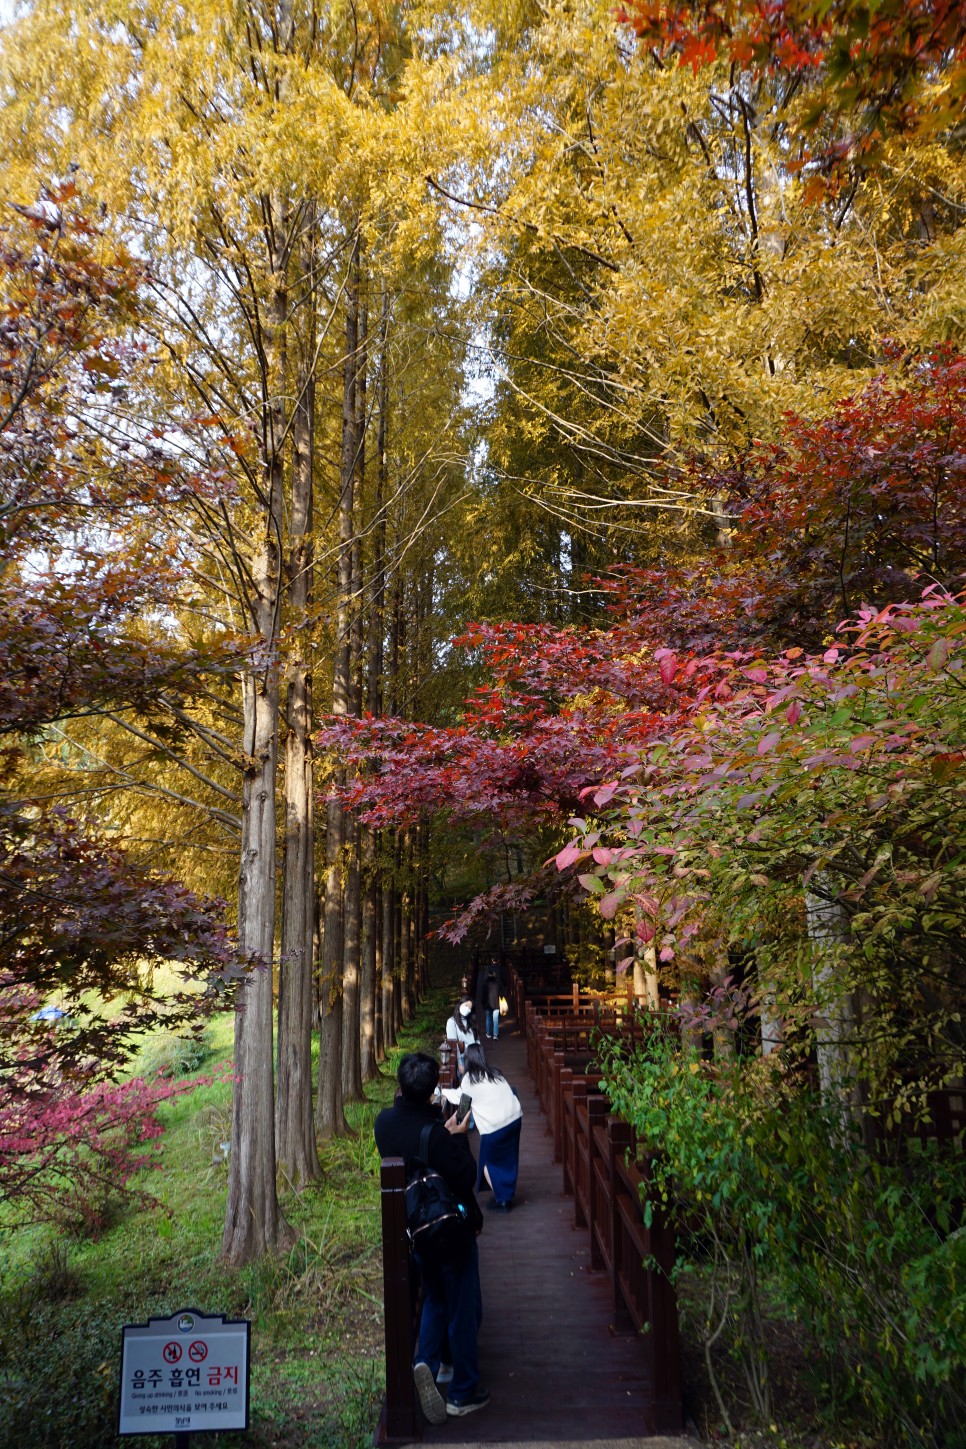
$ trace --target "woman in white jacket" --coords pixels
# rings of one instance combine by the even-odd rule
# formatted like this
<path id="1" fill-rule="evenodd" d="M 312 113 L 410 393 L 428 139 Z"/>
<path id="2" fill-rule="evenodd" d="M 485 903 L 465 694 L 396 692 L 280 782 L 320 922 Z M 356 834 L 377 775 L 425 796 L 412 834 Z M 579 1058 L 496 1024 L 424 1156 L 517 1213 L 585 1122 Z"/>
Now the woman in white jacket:
<path id="1" fill-rule="evenodd" d="M 456 1104 L 464 1093 L 471 1098 L 473 1120 L 480 1134 L 478 1192 L 485 1187 L 492 1189 L 493 1197 L 489 1205 L 498 1210 L 509 1211 L 516 1191 L 522 1118 L 522 1108 L 514 1090 L 502 1074 L 487 1066 L 482 1046 L 477 1043 L 465 1047 L 465 1072 L 458 1088 L 446 1089 L 442 1095 Z"/>
<path id="2" fill-rule="evenodd" d="M 461 1077 L 465 1071 L 465 1053 L 468 1046 L 479 1042 L 477 1023 L 472 1000 L 467 998 L 458 1003 L 446 1024 L 446 1038 L 455 1051 L 457 1072 Z"/>

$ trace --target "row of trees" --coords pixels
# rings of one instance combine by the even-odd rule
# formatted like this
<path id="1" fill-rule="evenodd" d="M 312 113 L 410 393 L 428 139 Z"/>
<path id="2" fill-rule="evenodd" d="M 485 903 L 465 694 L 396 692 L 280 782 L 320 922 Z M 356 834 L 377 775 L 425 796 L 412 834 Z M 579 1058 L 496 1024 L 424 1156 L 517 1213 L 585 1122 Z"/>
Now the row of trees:
<path id="1" fill-rule="evenodd" d="M 77 429 L 112 459 L 144 455 L 153 467 L 204 480 L 173 514 L 159 490 L 141 537 L 118 510 L 108 510 L 97 546 L 130 548 L 138 564 L 127 599 L 146 631 L 201 640 L 207 687 L 190 698 L 169 686 L 149 713 L 140 695 L 94 700 L 92 724 L 72 730 L 69 710 L 51 709 L 56 751 L 46 739 L 30 765 L 71 807 L 125 833 L 141 858 L 162 856 L 183 875 L 228 889 L 238 857 L 238 954 L 278 968 L 250 972 L 239 991 L 230 1187 L 224 1249 L 234 1262 L 274 1249 L 287 1235 L 277 1211 L 276 1171 L 297 1186 L 318 1175 L 317 1133 L 344 1130 L 342 1099 L 356 1095 L 407 1010 L 422 969 L 426 928 L 425 841 L 420 833 L 360 834 L 334 792 L 322 801 L 324 832 L 314 818 L 326 777 L 313 757 L 313 693 L 338 715 L 413 708 L 430 693 L 438 522 L 459 497 L 461 332 L 439 217 L 414 166 L 413 147 L 426 139 L 423 69 L 456 69 L 442 40 L 420 64 L 400 14 L 317 13 L 309 7 L 81 7 L 72 15 L 40 5 L 24 16 L 4 49 L 5 121 L 13 186 L 36 192 L 37 177 L 80 169 L 86 190 L 107 207 L 94 248 L 125 244 L 140 261 L 132 311 L 101 325 L 131 340 Z M 141 550 L 149 546 L 174 559 L 172 586 L 152 612 Z M 61 518 L 69 567 L 63 593 L 77 595 L 78 530 Z M 321 1061 L 314 1117 L 310 1032 L 321 1017 Z M 450 164 L 438 115 L 430 133 L 440 171 Z M 212 649 L 231 655 L 222 676 L 213 676 Z M 109 993 L 131 984 L 130 974 L 102 984 Z M 272 1030 L 277 975 L 278 1057 Z"/>
<path id="2" fill-rule="evenodd" d="M 628 16 L 646 47 L 568 7 L 533 17 L 528 55 L 504 82 L 528 97 L 518 133 L 526 160 L 488 203 L 493 349 L 499 361 L 487 460 L 495 512 L 520 518 L 530 499 L 544 516 L 503 573 L 526 572 L 518 623 L 474 626 L 461 641 L 487 673 L 455 721 L 337 723 L 326 736 L 361 775 L 349 797 L 378 823 L 433 817 L 504 844 L 505 886 L 481 894 L 448 930 L 458 940 L 482 920 L 553 891 L 543 860 L 555 862 L 558 892 L 593 902 L 618 960 L 680 992 L 682 1037 L 607 1060 L 609 1095 L 660 1157 L 651 1190 L 670 1209 L 682 1197 L 706 1267 L 705 1350 L 728 1341 L 764 1423 L 771 1417 L 764 1278 L 813 1330 L 827 1397 L 852 1396 L 886 1441 L 941 1446 L 962 1422 L 962 1340 L 949 1304 L 963 1296 L 962 1157 L 915 1141 L 964 1082 L 962 888 L 963 379 L 959 266 L 964 173 L 957 105 L 963 87 L 963 18 L 949 7 L 747 6 L 656 7 Z M 714 1040 L 714 1073 L 694 1044 Z"/>
<path id="3" fill-rule="evenodd" d="M 73 723 L 123 710 L 153 722 L 204 697 L 213 679 L 237 666 L 238 644 L 178 636 L 165 619 L 181 583 L 176 530 L 192 506 L 211 495 L 211 481 L 156 453 L 146 432 L 124 452 L 109 447 L 82 419 L 94 415 L 130 356 L 120 339 L 136 311 L 143 270 L 127 251 L 104 242 L 79 209 L 72 184 L 9 216 L 0 255 L 2 418 L 0 425 L 0 531 L 2 542 L 0 654 L 4 789 L 0 804 L 0 1013 L 3 1025 L 0 1193 L 35 1206 L 47 1203 L 50 1171 L 75 1180 L 117 1173 L 114 1130 L 140 1132 L 149 1103 L 119 1096 L 107 1083 L 124 1066 L 144 1033 L 157 1028 L 195 1030 L 204 1011 L 228 998 L 249 963 L 229 936 L 215 903 L 146 868 L 91 822 L 73 815 L 39 780 L 38 759 Z M 157 961 L 177 968 L 166 990 L 156 989 L 151 969 Z M 132 993 L 132 962 L 140 963 L 143 975 Z M 85 1164 L 77 1146 L 87 1136 L 91 1149 Z"/>
<path id="4" fill-rule="evenodd" d="M 284 1242 L 275 1177 L 302 1184 L 318 1173 L 316 1133 L 342 1130 L 344 1098 L 357 1094 L 407 1007 L 425 932 L 432 826 L 470 855 L 513 880 L 561 850 L 585 791 L 617 776 L 736 696 L 735 664 L 770 671 L 783 648 L 821 653 L 859 606 L 914 598 L 929 579 L 953 589 L 962 562 L 961 359 L 963 209 L 966 185 L 953 99 L 961 93 L 962 39 L 953 7 L 881 8 L 861 54 L 854 39 L 871 21 L 855 5 L 630 8 L 623 20 L 592 0 L 517 9 L 263 4 L 55 5 L 36 0 L 4 36 L 0 143 L 13 196 L 27 206 L 43 178 L 72 172 L 106 210 L 91 255 L 128 247 L 131 309 L 104 317 L 112 349 L 80 369 L 100 386 L 69 409 L 104 466 L 154 470 L 136 530 L 108 496 L 81 495 L 82 519 L 62 517 L 65 543 L 43 589 L 74 601 L 87 547 L 163 557 L 169 580 L 156 594 L 138 571 L 124 600 L 143 633 L 204 660 L 205 686 L 97 698 L 81 729 L 56 695 L 42 724 L 20 719 L 31 778 L 181 877 L 229 893 L 239 858 L 239 956 L 277 963 L 246 978 L 237 1023 L 235 1113 L 225 1252 L 237 1262 Z M 647 943 L 641 894 L 607 857 L 566 890 L 597 895 Z M 632 796 L 607 786 L 626 814 L 588 850 L 623 852 Z M 314 1111 L 309 1052 L 318 1017 L 322 1050 Z M 476 616 L 457 653 L 446 636 Z"/>

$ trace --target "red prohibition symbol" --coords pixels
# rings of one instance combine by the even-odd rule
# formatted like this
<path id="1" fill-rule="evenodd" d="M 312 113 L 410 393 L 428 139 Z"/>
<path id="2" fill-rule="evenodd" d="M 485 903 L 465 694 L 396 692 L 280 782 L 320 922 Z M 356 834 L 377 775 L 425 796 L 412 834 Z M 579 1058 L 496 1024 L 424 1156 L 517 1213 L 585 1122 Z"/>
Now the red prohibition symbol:
<path id="1" fill-rule="evenodd" d="M 165 1345 L 162 1352 L 165 1362 L 169 1364 L 175 1364 L 179 1362 L 182 1356 L 182 1349 L 180 1344 L 172 1340 Z"/>
<path id="2" fill-rule="evenodd" d="M 195 1363 L 200 1363 L 204 1361 L 207 1356 L 208 1351 L 206 1343 L 200 1340 L 195 1340 L 189 1344 L 188 1351 L 188 1356 L 191 1361 Z"/>

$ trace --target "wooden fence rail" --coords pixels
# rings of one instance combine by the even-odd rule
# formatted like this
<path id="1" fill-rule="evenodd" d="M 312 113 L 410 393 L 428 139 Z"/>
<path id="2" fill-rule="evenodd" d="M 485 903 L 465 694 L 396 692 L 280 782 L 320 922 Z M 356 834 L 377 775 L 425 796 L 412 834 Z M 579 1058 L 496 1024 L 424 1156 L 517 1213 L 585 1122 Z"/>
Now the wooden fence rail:
<path id="1" fill-rule="evenodd" d="M 600 1002 L 584 1003 L 576 992 L 568 1015 L 559 999 L 552 1002 L 553 1016 L 541 1015 L 542 1001 L 526 1000 L 527 1057 L 553 1142 L 555 1160 L 561 1162 L 563 1191 L 574 1198 L 574 1224 L 590 1234 L 590 1270 L 608 1273 L 612 1283 L 615 1324 L 640 1333 L 651 1365 L 654 1421 L 659 1432 L 679 1431 L 683 1422 L 679 1333 L 676 1300 L 671 1278 L 675 1254 L 674 1233 L 655 1195 L 648 1193 L 649 1157 L 639 1153 L 633 1128 L 610 1109 L 594 1059 L 594 1044 L 601 1033 L 638 1040 L 655 1025 L 653 1015 L 633 1009 L 609 1016 Z"/>
<path id="2" fill-rule="evenodd" d="M 386 1395 L 376 1435 L 376 1444 L 407 1443 L 419 1438 L 413 1373 L 414 1317 L 413 1287 L 409 1246 L 406 1234 L 406 1167 L 403 1158 L 385 1158 L 381 1164 L 381 1186 L 386 1374 Z"/>

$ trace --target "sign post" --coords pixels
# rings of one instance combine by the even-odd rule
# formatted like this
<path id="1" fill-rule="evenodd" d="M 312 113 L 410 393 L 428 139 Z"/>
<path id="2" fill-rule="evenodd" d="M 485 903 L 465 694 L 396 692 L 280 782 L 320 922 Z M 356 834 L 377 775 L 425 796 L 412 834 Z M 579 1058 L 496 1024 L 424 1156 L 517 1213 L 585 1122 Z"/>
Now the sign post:
<path id="1" fill-rule="evenodd" d="M 188 1308 L 165 1318 L 151 1318 L 148 1323 L 123 1326 L 118 1435 L 173 1434 L 175 1449 L 189 1449 L 189 1434 L 230 1430 L 248 1431 L 249 1419 L 250 1322 L 243 1320 L 234 1321 Z"/>

